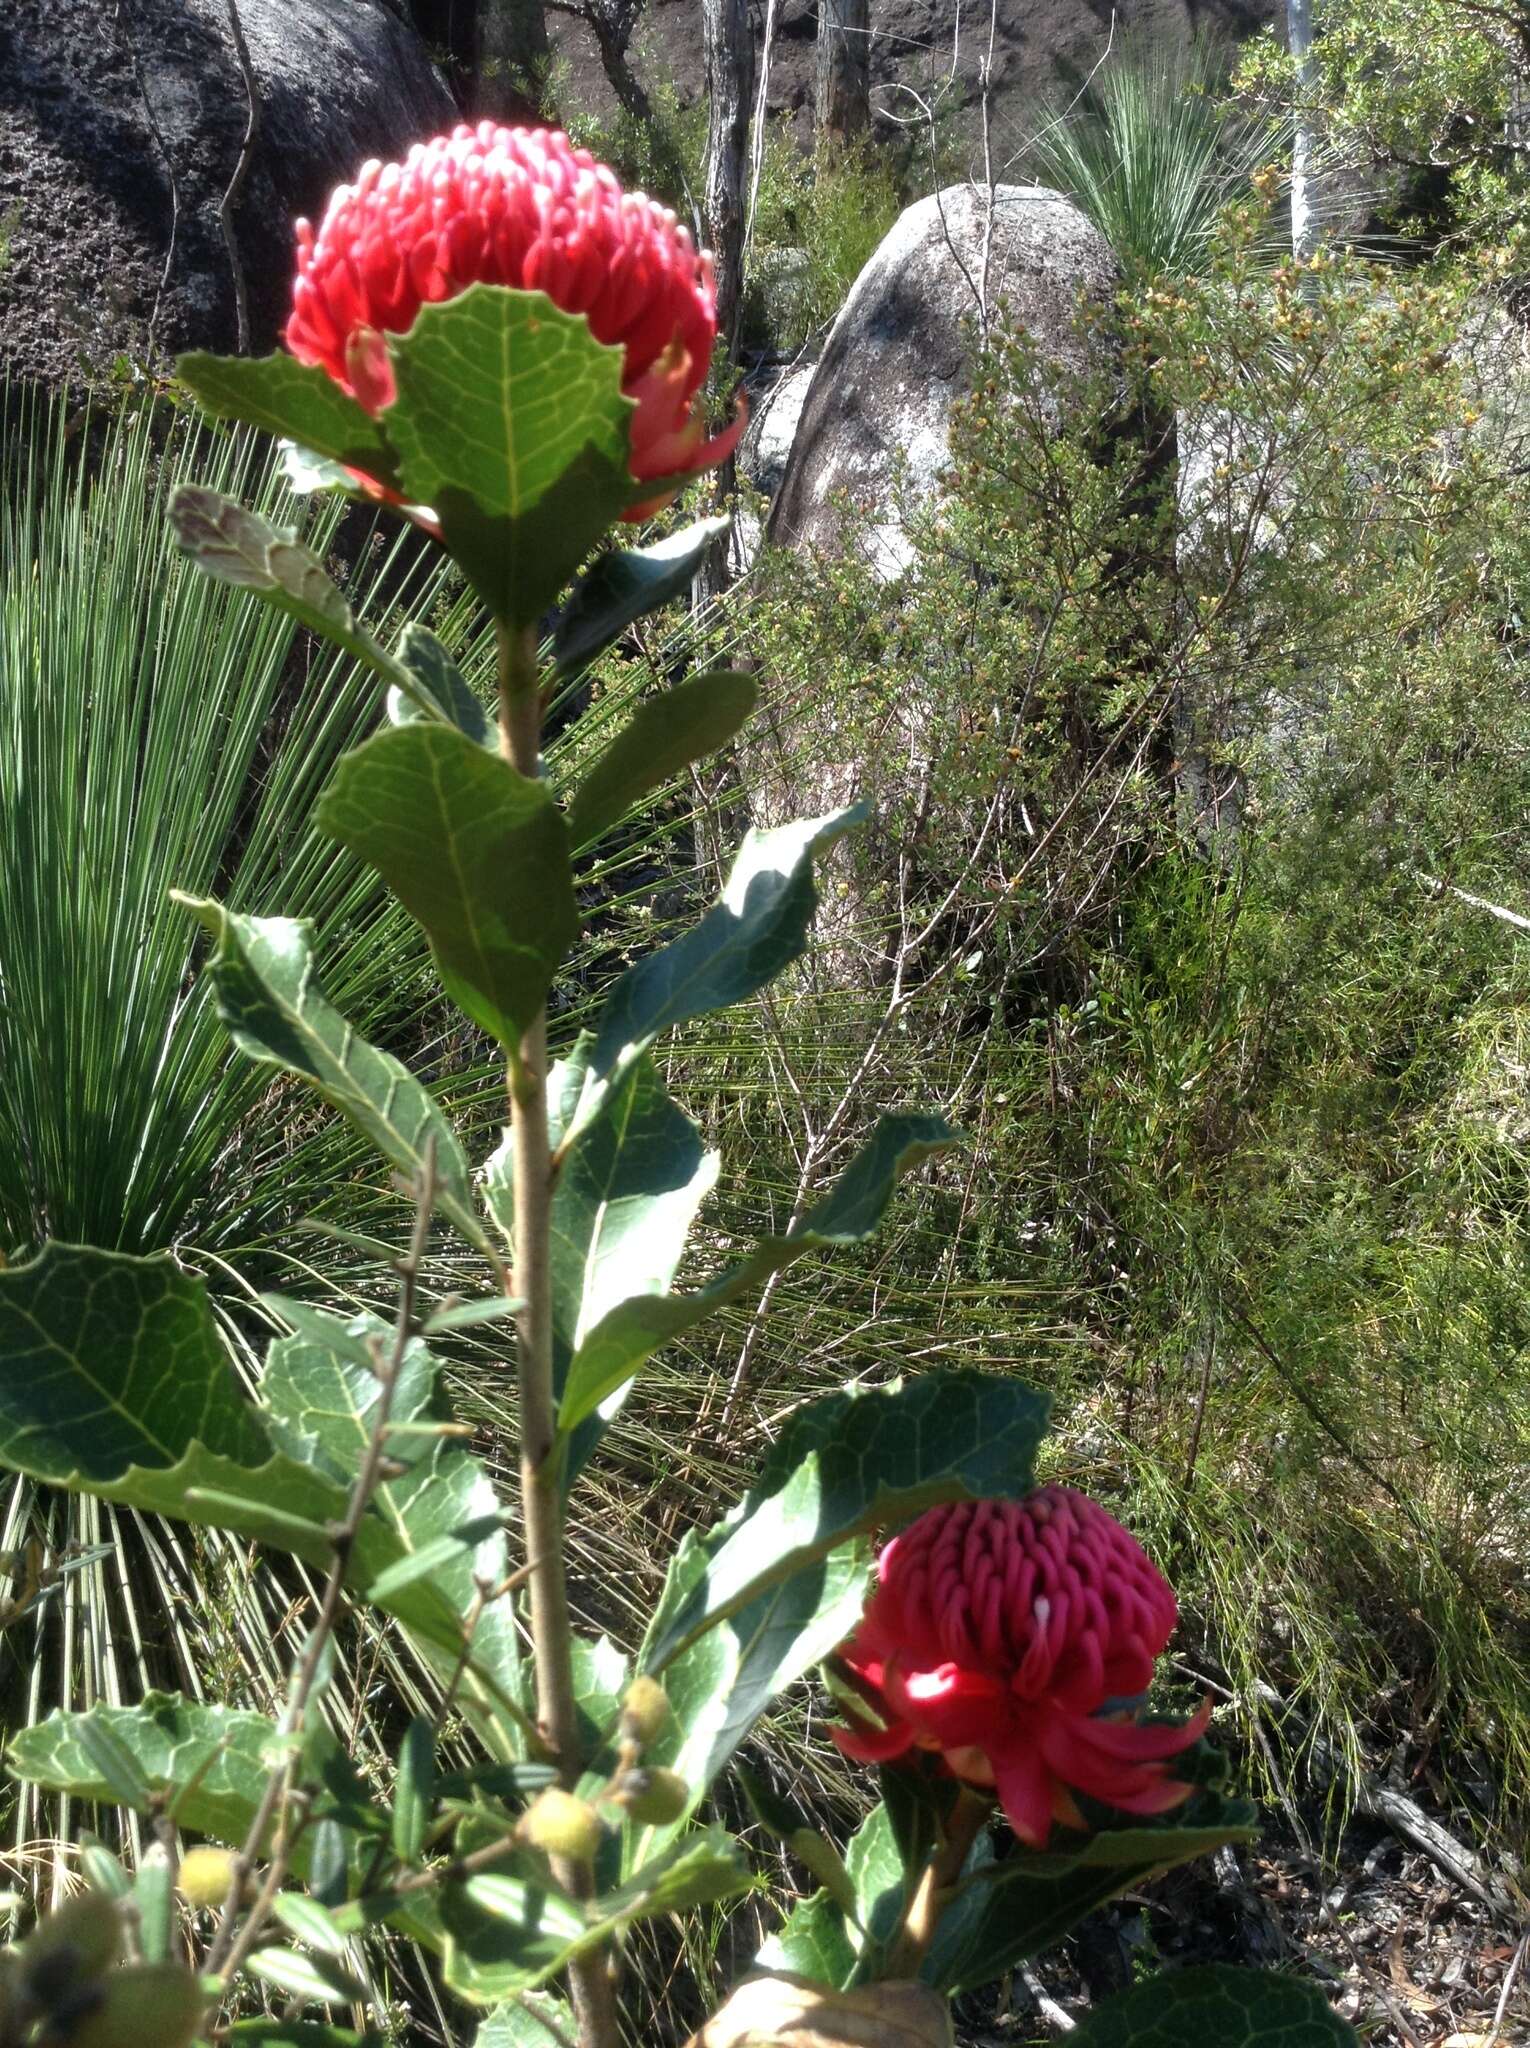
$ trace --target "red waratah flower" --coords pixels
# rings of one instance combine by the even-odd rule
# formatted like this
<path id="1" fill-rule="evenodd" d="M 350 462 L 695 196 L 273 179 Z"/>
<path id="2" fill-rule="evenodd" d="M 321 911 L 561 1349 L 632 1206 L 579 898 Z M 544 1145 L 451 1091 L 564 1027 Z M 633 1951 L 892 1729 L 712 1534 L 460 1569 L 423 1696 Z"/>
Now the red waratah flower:
<path id="1" fill-rule="evenodd" d="M 1074 1791 L 1133 1814 L 1158 1814 L 1187 1799 L 1193 1787 L 1170 1778 L 1165 1761 L 1194 1744 L 1209 1720 L 1210 1700 L 1193 1720 L 1180 1726 L 1142 1726 L 1127 1704 L 1144 1692 L 1178 1618 L 1174 1593 L 1131 1535 L 1101 1507 L 1073 1489 L 1049 1485 L 1018 1502 L 979 1502 L 932 1508 L 885 1546 L 878 1561 L 878 1582 L 857 1631 L 840 1651 L 884 1725 L 835 1729 L 840 1750 L 860 1761 L 889 1762 L 915 1748 L 939 1752 L 957 1779 L 994 1790 L 1018 1837 L 1044 1847 L 1052 1820 L 1083 1828 Z"/>
<path id="2" fill-rule="evenodd" d="M 298 360 L 321 367 L 375 416 L 396 396 L 383 336 L 408 331 L 423 305 L 448 299 L 476 282 L 544 291 L 561 310 L 586 316 L 597 341 L 625 348 L 622 391 L 637 403 L 630 430 L 631 473 L 640 481 L 694 473 L 724 461 L 744 428 L 744 408 L 722 434 L 706 441 L 700 397 L 717 332 L 712 264 L 672 213 L 641 194 L 624 193 L 613 172 L 558 131 L 502 128 L 487 122 L 412 147 L 402 164 L 366 163 L 354 184 L 336 189 L 317 234 L 307 220 L 297 222 L 298 266 L 285 341 Z M 666 501 L 663 495 L 623 514 L 638 519 Z"/>

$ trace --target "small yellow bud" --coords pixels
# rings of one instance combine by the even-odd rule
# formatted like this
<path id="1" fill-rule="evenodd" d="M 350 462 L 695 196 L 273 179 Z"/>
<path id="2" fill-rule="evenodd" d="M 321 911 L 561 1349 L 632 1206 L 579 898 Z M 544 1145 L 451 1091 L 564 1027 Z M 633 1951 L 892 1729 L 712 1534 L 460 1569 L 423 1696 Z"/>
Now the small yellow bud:
<path id="1" fill-rule="evenodd" d="M 691 1802 L 690 1788 L 676 1772 L 660 1768 L 645 1769 L 626 1772 L 617 1789 L 617 1797 L 631 1818 L 643 1825 L 662 1826 L 682 1818 Z"/>
<path id="2" fill-rule="evenodd" d="M 199 1845 L 188 1850 L 179 1863 L 176 1881 L 178 1891 L 187 1903 L 196 1908 L 220 1908 L 227 1899 L 234 1874 L 234 1856 L 228 1849 L 210 1845 Z"/>
<path id="3" fill-rule="evenodd" d="M 543 1791 L 521 1818 L 518 1833 L 523 1841 L 547 1854 L 586 1864 L 592 1863 L 601 1843 L 603 1830 L 596 1811 L 583 1800 L 559 1788 L 549 1787 Z"/>
<path id="4" fill-rule="evenodd" d="M 667 1695 L 658 1681 L 646 1676 L 639 1676 L 633 1680 L 623 1700 L 621 1733 L 627 1739 L 645 1748 L 657 1739 L 667 1725 L 671 1710 Z"/>

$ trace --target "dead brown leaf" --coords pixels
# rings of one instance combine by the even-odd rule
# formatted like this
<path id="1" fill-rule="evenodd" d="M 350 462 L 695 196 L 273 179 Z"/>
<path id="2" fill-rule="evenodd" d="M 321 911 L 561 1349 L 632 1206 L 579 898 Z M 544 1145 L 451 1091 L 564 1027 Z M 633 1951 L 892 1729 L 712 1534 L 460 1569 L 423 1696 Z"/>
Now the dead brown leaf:
<path id="1" fill-rule="evenodd" d="M 947 2002 L 926 1987 L 913 1982 L 887 1982 L 840 1994 L 808 1980 L 783 1974 L 750 1978 L 737 1988 L 721 2010 L 692 2037 L 686 2048 L 953 2048 L 954 2036 Z"/>

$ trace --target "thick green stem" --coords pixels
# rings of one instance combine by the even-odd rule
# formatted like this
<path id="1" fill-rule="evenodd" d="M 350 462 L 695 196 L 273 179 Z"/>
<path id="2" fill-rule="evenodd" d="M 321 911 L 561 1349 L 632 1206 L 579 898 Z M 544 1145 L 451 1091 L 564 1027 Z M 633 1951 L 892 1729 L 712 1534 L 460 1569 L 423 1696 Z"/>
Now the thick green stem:
<path id="1" fill-rule="evenodd" d="M 545 1010 L 526 1029 L 511 1065 L 509 1084 L 514 1200 L 513 1294 L 525 1304 L 516 1318 L 521 1481 L 539 1726 L 566 1787 L 575 1786 L 581 1770 L 563 1532 L 563 1503 L 558 1471 L 553 1374 L 550 1238 L 552 1174 L 547 1108 L 547 1039 Z M 537 776 L 540 745 L 540 698 L 534 633 L 498 628 L 500 737 L 503 756 L 524 776 Z M 582 2048 L 617 2048 L 619 2037 L 607 1951 L 596 1951 L 570 1966 L 569 1977 Z M 559 1860 L 553 1873 L 572 1896 L 587 1897 L 593 1888 L 589 1866 Z"/>
<path id="2" fill-rule="evenodd" d="M 959 1882 L 971 1848 L 993 1812 L 992 1799 L 963 1787 L 945 1823 L 942 1838 L 922 1873 L 899 1930 L 886 1951 L 881 1974 L 886 1979 L 915 1979 L 932 1943 L 953 1887 Z"/>

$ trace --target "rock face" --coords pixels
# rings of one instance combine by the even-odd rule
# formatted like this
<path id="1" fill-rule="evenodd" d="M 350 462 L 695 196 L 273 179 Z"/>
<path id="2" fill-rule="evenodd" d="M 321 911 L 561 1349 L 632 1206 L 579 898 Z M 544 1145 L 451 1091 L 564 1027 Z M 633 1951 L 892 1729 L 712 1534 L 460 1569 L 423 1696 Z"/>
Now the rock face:
<path id="1" fill-rule="evenodd" d="M 232 272 L 218 209 L 241 151 L 249 106 L 223 0 L 4 0 L 0 21 L 0 375 L 72 386 L 119 355 L 160 358 L 191 346 L 232 347 L 236 336 Z M 452 122 L 455 105 L 417 37 L 382 0 L 236 0 L 260 101 L 261 126 L 253 163 L 234 216 L 235 241 L 246 278 L 254 349 L 274 346 L 290 283 L 293 218 L 321 211 L 331 189 L 371 155 L 387 156 Z"/>
<path id="2" fill-rule="evenodd" d="M 1105 240 L 1070 201 L 1037 186 L 998 186 L 989 235 L 987 191 L 961 185 L 909 207 L 862 271 L 834 325 L 811 383 L 767 529 L 777 544 L 834 547 L 843 541 L 843 495 L 867 519 L 870 560 L 883 574 L 898 574 L 909 554 L 899 513 L 934 498 L 947 456 L 952 405 L 966 391 L 987 253 L 988 305 L 1004 300 L 1008 319 L 1027 330 L 1044 360 L 1069 370 L 1087 367 L 1081 317 L 1090 306 L 1108 303 L 1119 277 Z"/>

